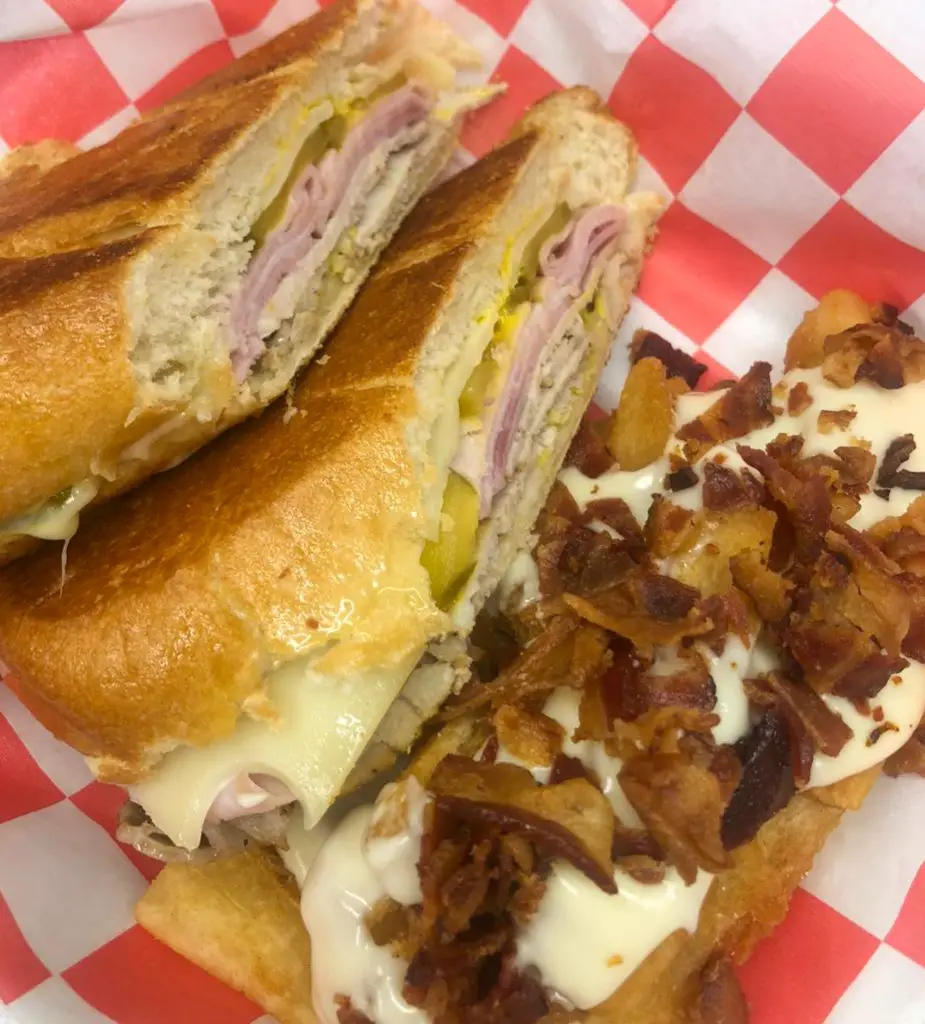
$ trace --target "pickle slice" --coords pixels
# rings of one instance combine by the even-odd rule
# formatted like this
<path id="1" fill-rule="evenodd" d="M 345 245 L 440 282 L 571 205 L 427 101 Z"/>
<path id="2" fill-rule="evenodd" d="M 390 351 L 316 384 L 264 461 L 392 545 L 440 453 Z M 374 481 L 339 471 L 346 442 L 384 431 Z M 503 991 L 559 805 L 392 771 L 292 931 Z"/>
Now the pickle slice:
<path id="1" fill-rule="evenodd" d="M 283 220 L 292 190 L 300 176 L 307 166 L 318 163 L 329 148 L 333 148 L 339 132 L 343 134 L 345 129 L 343 116 L 336 115 L 321 125 L 307 137 L 295 159 L 284 183 L 280 190 L 251 227 L 250 237 L 255 241 L 255 252 L 263 246 L 271 232 L 277 228 Z"/>
<path id="2" fill-rule="evenodd" d="M 433 598 L 441 609 L 446 610 L 451 606 L 472 570 L 476 559 L 479 518 L 479 498 L 474 488 L 458 474 L 450 472 L 444 496 L 439 537 L 434 541 L 426 543 L 421 558 L 421 563 L 430 576 Z"/>

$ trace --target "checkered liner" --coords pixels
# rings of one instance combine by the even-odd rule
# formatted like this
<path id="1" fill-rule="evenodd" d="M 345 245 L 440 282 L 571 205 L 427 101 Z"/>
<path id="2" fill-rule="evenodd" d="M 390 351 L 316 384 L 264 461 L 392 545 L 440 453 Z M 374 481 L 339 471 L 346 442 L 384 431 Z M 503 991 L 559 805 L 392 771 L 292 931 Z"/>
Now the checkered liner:
<path id="1" fill-rule="evenodd" d="M 425 0 L 487 55 L 487 74 L 509 83 L 508 95 L 472 122 L 463 141 L 478 156 L 499 141 L 524 107 L 559 85 L 591 83 L 638 135 L 642 182 L 673 197 L 624 333 L 645 324 L 709 363 L 712 376 L 739 374 L 757 357 L 778 361 L 789 329 L 823 291 L 838 285 L 896 304 L 921 329 L 925 316 L 925 9 L 917 0 L 474 0 Z M 131 908 L 158 867 L 112 838 L 120 791 L 92 781 L 80 757 L 55 742 L 6 691 L 0 689 L 0 1019 L 25 1024 L 252 1022 L 260 1010 L 160 945 L 132 924 Z M 758 1024 L 924 1024 L 925 1008 L 925 783 L 881 780 L 862 812 L 848 816 L 794 900 L 790 916 L 741 973 Z M 0 145 L 0 150 L 50 135 L 95 145 L 184 87 L 316 9 L 315 0 L 0 0 Z M 623 372 L 619 344 L 598 395 L 605 406 L 614 402 Z"/>

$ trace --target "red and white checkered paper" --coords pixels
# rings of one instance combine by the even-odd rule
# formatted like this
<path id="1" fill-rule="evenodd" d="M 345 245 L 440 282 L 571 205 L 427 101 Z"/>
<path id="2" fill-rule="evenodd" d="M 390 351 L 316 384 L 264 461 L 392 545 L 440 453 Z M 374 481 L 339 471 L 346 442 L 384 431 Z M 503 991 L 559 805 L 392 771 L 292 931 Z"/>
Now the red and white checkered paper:
<path id="1" fill-rule="evenodd" d="M 485 53 L 488 74 L 510 86 L 506 96 L 472 121 L 463 141 L 477 155 L 501 139 L 524 107 L 560 85 L 590 83 L 637 133 L 642 156 L 641 179 L 672 198 L 623 335 L 644 324 L 708 362 L 713 376 L 741 373 L 757 357 L 778 361 L 789 329 L 825 290 L 840 285 L 899 306 L 921 329 L 925 307 L 925 4 L 912 0 L 424 0 Z M 112 835 L 121 792 L 94 782 L 79 756 L 58 744 L 0 687 L 0 1021 L 21 1024 L 204 1024 L 250 1024 L 260 1010 L 151 939 L 132 920 L 132 909 L 158 865 L 117 844 Z M 862 811 L 848 816 L 795 898 L 789 917 L 741 973 L 756 1024 L 925 1024 L 925 782 L 883 779 Z M 316 9 L 316 0 L 0 0 L 0 151 L 49 136 L 97 145 L 146 110 Z M 612 405 L 624 371 L 619 343 L 598 397 Z"/>

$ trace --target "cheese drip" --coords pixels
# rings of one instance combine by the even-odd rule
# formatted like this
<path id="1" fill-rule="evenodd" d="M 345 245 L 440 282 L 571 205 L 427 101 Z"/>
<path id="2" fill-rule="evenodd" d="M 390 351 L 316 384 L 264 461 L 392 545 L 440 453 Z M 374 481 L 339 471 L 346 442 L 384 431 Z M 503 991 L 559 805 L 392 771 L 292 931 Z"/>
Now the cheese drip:
<path id="1" fill-rule="evenodd" d="M 363 671 L 336 673 L 319 671 L 311 658 L 296 659 L 275 671 L 267 678 L 267 695 L 279 717 L 272 721 L 242 718 L 231 735 L 204 748 L 183 747 L 168 754 L 159 764 L 151 778 L 131 788 L 131 798 L 144 807 L 155 824 L 176 846 L 191 849 L 198 847 L 205 818 L 217 793 L 238 776 L 257 773 L 273 776 L 290 789 L 301 806 L 303 817 L 309 828 L 318 821 L 338 793 L 352 767 L 423 653 L 423 646 L 396 656 L 392 663 Z"/>

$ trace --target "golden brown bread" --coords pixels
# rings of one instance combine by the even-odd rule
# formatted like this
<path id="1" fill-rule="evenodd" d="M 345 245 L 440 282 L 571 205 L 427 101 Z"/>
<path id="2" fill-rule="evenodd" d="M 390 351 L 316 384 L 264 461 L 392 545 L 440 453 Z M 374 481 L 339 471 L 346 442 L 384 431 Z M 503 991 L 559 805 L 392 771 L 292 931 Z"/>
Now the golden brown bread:
<path id="1" fill-rule="evenodd" d="M 0 211 L 0 257 L 27 256 L 91 244 L 114 233 L 131 232 L 150 226 L 181 221 L 211 180 L 216 168 L 246 136 L 253 132 L 309 74 L 319 57 L 337 48 L 346 30 L 356 25 L 358 0 L 343 0 L 291 30 L 285 61 L 273 59 L 277 40 L 273 40 L 242 58 L 250 70 L 239 78 L 235 64 L 202 82 L 184 101 L 174 103 L 131 125 L 104 145 L 86 151 L 50 169 L 39 179 L 8 182 Z"/>
<path id="2" fill-rule="evenodd" d="M 86 475 L 91 462 L 105 465 L 109 457 L 154 426 L 166 413 L 153 407 L 131 420 L 137 409 L 137 390 L 129 354 L 130 312 L 127 282 L 131 264 L 174 240 L 174 229 L 157 227 L 92 250 L 70 250 L 35 259 L 0 260 L 0 391 L 3 415 L 3 440 L 0 444 L 0 521 L 40 502 Z M 59 444 L 63 431 L 68 434 L 68 445 Z"/>
<path id="3" fill-rule="evenodd" d="M 256 850 L 197 865 L 175 864 L 165 867 L 138 905 L 136 916 L 146 930 L 204 969 L 250 997 L 284 1024 L 315 1024 L 310 987 L 310 942 L 301 920 L 297 890 L 273 853 Z M 605 1003 L 588 1013 L 589 1024 L 684 1024 L 698 992 L 700 971 L 713 954 L 720 953 L 741 964 L 750 956 L 756 943 L 771 932 L 785 916 L 790 898 L 841 817 L 844 787 L 855 790 L 850 802 L 869 790 L 878 772 L 870 771 L 827 789 L 823 803 L 813 792 L 797 795 L 784 810 L 763 826 L 756 838 L 733 853 L 734 867 L 715 878 L 702 909 L 696 934 L 677 932 L 664 941 Z M 456 734 L 439 739 L 439 753 L 459 748 L 461 724 L 453 723 Z"/>
<path id="4" fill-rule="evenodd" d="M 442 620 L 430 600 L 428 582 L 419 562 L 421 535 L 420 496 L 405 447 L 407 424 L 417 413 L 412 370 L 432 327 L 453 297 L 458 270 L 492 231 L 496 217 L 545 143 L 541 132 L 520 136 L 426 198 L 412 216 L 327 346 L 325 364 L 311 367 L 291 399 L 139 491 L 92 513 L 69 549 L 63 589 L 58 551 L 46 550 L 9 567 L 0 578 L 0 657 L 15 670 L 17 691 L 38 716 L 82 752 L 99 759 L 103 776 L 131 782 L 176 742 L 204 744 L 229 733 L 245 702 L 260 698 L 268 664 L 307 652 L 337 638 L 345 642 L 339 655 L 375 664 L 384 644 L 420 642 Z M 381 596 L 388 582 L 421 608 L 412 617 L 394 596 Z M 340 612 L 342 601 L 353 602 L 354 640 Z M 387 549 L 389 558 L 372 589 L 377 567 Z M 576 93 L 575 105 L 587 105 L 586 93 Z"/>
<path id="5" fill-rule="evenodd" d="M 19 145 L 0 160 L 0 184 L 7 188 L 11 179 L 23 176 L 36 176 L 78 154 L 81 150 L 70 142 L 54 139 L 46 139 L 36 143 Z"/>

